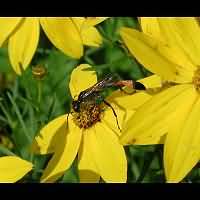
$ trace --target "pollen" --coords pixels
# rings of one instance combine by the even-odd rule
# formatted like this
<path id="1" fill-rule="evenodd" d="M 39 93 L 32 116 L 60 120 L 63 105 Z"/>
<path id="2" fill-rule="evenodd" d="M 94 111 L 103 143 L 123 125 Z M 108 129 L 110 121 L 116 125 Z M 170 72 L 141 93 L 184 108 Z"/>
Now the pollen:
<path id="1" fill-rule="evenodd" d="M 198 67 L 198 69 L 194 72 L 193 81 L 192 81 L 194 85 L 194 86 L 198 93 L 199 92 L 200 94 L 200 67 Z"/>
<path id="2" fill-rule="evenodd" d="M 73 119 L 75 123 L 78 127 L 86 129 L 90 127 L 96 123 L 101 121 L 101 117 L 102 109 L 100 105 L 92 104 L 90 104 L 86 106 L 80 108 L 80 112 L 71 111 L 73 112 L 72 113 Z"/>

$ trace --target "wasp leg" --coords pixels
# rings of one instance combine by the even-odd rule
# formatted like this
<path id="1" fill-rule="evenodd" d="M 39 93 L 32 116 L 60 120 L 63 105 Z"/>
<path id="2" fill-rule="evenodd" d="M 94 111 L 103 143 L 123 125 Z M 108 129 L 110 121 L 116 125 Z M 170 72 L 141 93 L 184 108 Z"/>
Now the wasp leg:
<path id="1" fill-rule="evenodd" d="M 69 114 L 68 112 L 67 117 L 67 130 L 69 128 L 69 124 L 68 120 L 70 112 Z"/>
<path id="2" fill-rule="evenodd" d="M 120 131 L 121 133 L 121 131 L 118 121 L 117 115 L 114 109 L 111 105 L 111 104 L 104 100 L 103 101 L 107 106 L 111 108 L 116 119 L 117 124 L 118 128 Z"/>

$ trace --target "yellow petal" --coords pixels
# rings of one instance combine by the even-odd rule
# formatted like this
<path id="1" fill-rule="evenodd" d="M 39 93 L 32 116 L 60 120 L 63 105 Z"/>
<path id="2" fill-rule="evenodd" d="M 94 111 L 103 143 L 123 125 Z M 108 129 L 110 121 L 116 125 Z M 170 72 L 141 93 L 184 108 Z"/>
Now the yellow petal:
<path id="1" fill-rule="evenodd" d="M 150 76 L 136 81 L 141 83 L 147 88 L 155 88 L 160 87 L 162 86 L 162 82 L 161 77 L 160 77 L 156 75 L 152 75 Z"/>
<path id="2" fill-rule="evenodd" d="M 200 65 L 200 40 L 199 36 L 200 32 L 200 28 L 197 22 L 194 17 L 177 17 L 179 18 L 159 19 L 159 22 L 164 31 L 164 33 L 167 39 L 173 44 L 173 43 L 179 46 L 187 55 L 195 65 Z"/>
<path id="3" fill-rule="evenodd" d="M 122 108 L 126 110 L 134 110 L 136 109 L 143 104 L 152 97 L 151 96 L 145 92 L 140 92 L 133 94 L 128 95 L 121 91 L 116 91 L 112 93 L 107 99 L 109 102 L 113 102 L 113 104 L 115 104 Z"/>
<path id="4" fill-rule="evenodd" d="M 190 171 L 196 164 L 199 160 L 200 150 L 199 151 L 200 133 L 200 128 L 199 124 L 200 122 L 199 118 L 200 110 L 200 100 L 194 88 L 192 94 L 189 90 L 190 100 L 182 98 L 183 107 L 177 114 L 176 121 L 173 122 L 171 127 L 170 127 L 168 135 L 167 134 L 164 150 L 164 163 L 167 181 L 170 182 L 178 182 L 182 180 Z"/>
<path id="5" fill-rule="evenodd" d="M 89 26 L 86 27 L 85 24 L 86 21 L 84 17 L 73 17 L 71 18 L 77 26 L 80 32 L 82 41 L 84 45 L 92 46 L 97 47 L 102 43 L 102 38 L 98 31 L 95 27 Z"/>
<path id="6" fill-rule="evenodd" d="M 102 112 L 103 116 L 101 119 L 101 122 L 106 124 L 113 132 L 115 132 L 116 135 L 120 135 L 121 134 L 120 129 L 122 129 L 125 117 L 126 117 L 125 114 L 125 110 L 121 109 L 115 102 L 112 102 L 106 101 L 110 103 L 110 104 L 114 110 L 117 116 L 115 117 L 113 110 L 112 111 L 111 107 L 106 106 L 103 113 Z M 118 128 L 117 122 L 118 122 L 119 126 Z"/>
<path id="7" fill-rule="evenodd" d="M 54 46 L 63 52 L 67 55 L 72 57 L 75 58 L 80 58 L 83 54 L 83 46 L 79 31 L 75 23 L 70 18 L 66 17 L 62 17 L 56 18 L 51 17 L 47 18 L 40 18 L 40 20 L 42 27 L 50 41 L 54 44 Z"/>
<path id="8" fill-rule="evenodd" d="M 100 177 L 99 172 L 95 163 L 94 160 L 93 156 L 91 152 L 91 146 L 90 146 L 88 137 L 87 130 L 86 130 L 83 135 L 82 143 L 80 147 L 80 150 L 78 155 L 79 163 L 78 161 L 79 178 L 81 183 L 98 183 L 100 179 Z"/>
<path id="9" fill-rule="evenodd" d="M 87 69 L 91 69 L 91 66 L 87 64 L 82 64 L 78 66 L 72 71 L 70 82 L 69 85 L 72 97 L 78 96 L 80 92 L 90 87 L 96 83 L 97 82 L 97 78 L 95 72 L 93 71 L 84 71 Z"/>
<path id="10" fill-rule="evenodd" d="M 158 21 L 159 20 L 155 17 L 140 17 L 140 22 L 142 30 L 144 33 L 153 37 L 158 40 L 163 41 L 164 39 L 161 33 L 160 28 Z"/>
<path id="11" fill-rule="evenodd" d="M 97 123 L 95 126 L 88 130 L 87 135 L 88 133 L 88 142 L 91 148 L 91 152 L 95 161 L 97 167 L 100 174 L 104 181 L 109 182 L 126 182 L 127 178 L 127 162 L 125 152 L 122 145 L 119 144 L 118 138 L 113 131 L 110 130 L 107 126 L 102 123 Z"/>
<path id="12" fill-rule="evenodd" d="M 35 52 L 38 44 L 39 36 L 39 22 L 37 18 L 25 18 L 23 22 L 21 22 L 20 27 L 16 29 L 15 33 L 10 36 L 9 44 L 8 46 L 9 56 L 12 66 L 16 73 L 20 75 L 23 72 L 21 71 L 26 69 L 30 63 Z"/>
<path id="13" fill-rule="evenodd" d="M 110 17 L 87 17 L 84 23 L 84 26 L 94 26 L 102 22 L 108 18 Z"/>
<path id="14" fill-rule="evenodd" d="M 65 125 L 67 121 L 67 115 L 63 115 L 53 120 L 43 127 L 40 132 L 35 139 L 32 149 L 34 153 L 46 154 L 53 153 L 55 150 L 55 143 L 60 134 L 59 132 L 62 131 L 62 127 L 65 126 Z"/>
<path id="15" fill-rule="evenodd" d="M 19 17 L 1 17 L 0 20 L 1 31 L 0 32 L 0 45 L 1 47 L 4 42 L 9 36 L 12 32 L 17 26 L 21 20 L 23 18 Z"/>
<path id="16" fill-rule="evenodd" d="M 95 27 L 91 27 L 87 28 L 84 28 L 81 33 L 82 38 L 84 45 L 92 46 L 96 47 L 100 46 L 102 42 L 102 38 L 98 31 Z"/>
<path id="17" fill-rule="evenodd" d="M 14 183 L 19 180 L 30 171 L 32 170 L 32 163 L 29 162 L 18 157 L 14 156 L 3 156 L 5 157 L 0 157 L 0 182 L 3 183 Z"/>
<path id="18" fill-rule="evenodd" d="M 181 106 L 182 98 L 190 98 L 188 94 L 187 90 L 191 91 L 190 90 L 192 86 L 188 84 L 180 85 L 174 86 L 159 93 L 153 96 L 150 100 L 146 102 L 141 106 L 138 109 L 134 115 L 129 120 L 125 125 L 120 140 L 123 145 L 130 142 L 136 138 L 142 137 L 146 138 L 147 137 L 157 137 L 161 136 L 166 133 L 169 124 L 172 119 L 172 115 L 176 110 L 180 104 Z"/>
<path id="19" fill-rule="evenodd" d="M 79 147 L 81 140 L 82 132 L 79 127 L 77 127 L 74 123 L 71 115 L 69 115 L 68 128 L 67 127 L 67 122 L 66 125 L 62 127 L 62 131 L 60 131 L 61 135 L 58 138 L 55 145 L 55 152 L 53 156 L 49 162 L 41 178 L 41 182 L 53 182 L 55 181 L 63 175 L 65 171 L 66 170 L 70 167 L 76 156 L 78 152 Z"/>
<path id="20" fill-rule="evenodd" d="M 149 70 L 167 80 L 174 80 L 177 72 L 176 70 L 177 66 L 173 63 L 172 63 L 162 55 L 160 53 L 158 49 L 162 46 L 162 43 L 136 30 L 130 28 L 126 28 L 125 27 L 121 28 L 120 34 L 125 43 L 130 51 L 142 65 Z"/>

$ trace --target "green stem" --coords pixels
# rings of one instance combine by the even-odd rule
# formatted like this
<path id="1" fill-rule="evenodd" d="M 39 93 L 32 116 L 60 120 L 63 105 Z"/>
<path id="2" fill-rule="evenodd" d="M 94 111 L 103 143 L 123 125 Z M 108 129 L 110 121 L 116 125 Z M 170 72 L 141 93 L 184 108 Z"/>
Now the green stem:
<path id="1" fill-rule="evenodd" d="M 42 81 L 40 80 L 38 80 L 38 103 L 40 108 L 40 105 L 42 93 Z"/>

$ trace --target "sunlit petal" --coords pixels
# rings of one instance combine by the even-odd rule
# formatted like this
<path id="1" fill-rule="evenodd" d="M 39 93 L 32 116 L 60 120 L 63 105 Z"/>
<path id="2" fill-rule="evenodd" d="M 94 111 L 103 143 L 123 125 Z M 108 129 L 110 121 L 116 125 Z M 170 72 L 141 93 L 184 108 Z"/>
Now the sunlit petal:
<path id="1" fill-rule="evenodd" d="M 161 33 L 160 28 L 158 21 L 159 20 L 155 17 L 140 17 L 140 22 L 142 30 L 144 33 L 149 35 L 161 41 L 165 40 L 164 39 Z"/>
<path id="2" fill-rule="evenodd" d="M 184 84 L 186 85 L 180 85 L 174 86 L 159 93 L 153 96 L 150 100 L 143 104 L 129 120 L 125 126 L 122 132 L 121 140 L 122 144 L 125 144 L 131 142 L 136 138 L 141 137 L 157 137 L 161 136 L 166 133 L 169 124 L 172 119 L 172 113 L 174 113 L 180 104 L 181 106 L 182 98 L 187 98 L 189 102 L 190 97 L 187 91 L 191 91 L 191 85 Z"/>
<path id="3" fill-rule="evenodd" d="M 102 22 L 108 18 L 110 17 L 87 17 L 84 23 L 84 25 L 85 27 L 90 26 L 94 26 Z"/>
<path id="4" fill-rule="evenodd" d="M 26 69 L 30 63 L 35 52 L 38 44 L 39 38 L 39 22 L 37 18 L 25 18 L 23 22 L 21 22 L 20 27 L 21 28 L 16 29 L 14 34 L 10 36 L 8 48 L 9 54 L 10 59 L 12 66 L 16 73 L 20 75 L 22 71 Z"/>
<path id="5" fill-rule="evenodd" d="M 126 182 L 127 178 L 127 162 L 125 152 L 122 145 L 119 144 L 118 138 L 107 126 L 102 123 L 97 123 L 94 128 L 96 128 L 89 131 L 88 130 L 88 135 L 87 139 L 89 144 L 91 148 L 91 152 L 93 155 L 94 160 L 95 158 L 95 162 L 100 174 L 104 181 L 109 182 Z"/>
<path id="6" fill-rule="evenodd" d="M 53 156 L 49 162 L 46 168 L 43 173 L 42 177 L 41 178 L 41 182 L 53 182 L 55 181 L 63 175 L 65 171 L 66 170 L 70 167 L 76 156 L 78 152 L 78 151 L 81 141 L 82 132 L 79 127 L 74 124 L 73 120 L 71 115 L 69 115 L 68 124 L 69 125 L 67 128 L 67 122 L 66 125 L 62 127 L 62 131 L 60 131 L 60 136 L 57 140 L 55 145 L 55 152 Z"/>
<path id="7" fill-rule="evenodd" d="M 55 150 L 55 146 L 58 135 L 60 135 L 59 131 L 63 131 L 62 127 L 67 123 L 67 115 L 63 115 L 53 120 L 43 127 L 38 135 L 35 139 L 32 149 L 34 153 L 46 154 L 53 153 Z"/>
<path id="8" fill-rule="evenodd" d="M 13 183 L 19 180 L 30 171 L 31 171 L 33 166 L 32 163 L 29 162 L 18 157 L 14 156 L 3 156 L 5 157 L 0 157 L 0 183 Z"/>
<path id="9" fill-rule="evenodd" d="M 199 161 L 200 149 L 199 151 L 200 133 L 199 119 L 200 111 L 200 100 L 196 92 L 193 88 L 193 93 L 189 92 L 190 100 L 182 98 L 182 102 L 183 106 L 181 110 L 177 114 L 176 121 L 172 122 L 168 135 L 167 134 L 164 150 L 164 161 L 166 176 L 168 182 L 178 182 L 182 180 L 189 172 L 195 165 Z"/>
<path id="10" fill-rule="evenodd" d="M 200 32 L 200 28 L 197 22 L 194 17 L 180 17 L 178 18 L 167 18 L 165 19 L 159 18 L 159 23 L 162 29 L 164 30 L 163 33 L 167 39 L 168 43 L 173 45 L 173 44 L 178 46 L 195 65 L 200 65 L 200 40 L 199 36 Z"/>
<path id="11" fill-rule="evenodd" d="M 84 28 L 81 32 L 82 37 L 84 45 L 92 46 L 96 47 L 100 46 L 102 42 L 102 38 L 100 34 L 96 28 L 94 27 L 90 27 L 88 28 Z"/>
<path id="12" fill-rule="evenodd" d="M 66 54 L 74 58 L 80 58 L 83 54 L 83 46 L 79 31 L 75 23 L 68 17 L 51 18 L 53 17 L 49 18 L 40 18 L 40 20 L 42 27 L 49 39 L 55 46 L 57 48 Z"/>
<path id="13" fill-rule="evenodd" d="M 75 96 L 79 95 L 80 92 L 90 87 L 96 83 L 97 82 L 97 78 L 95 72 L 93 71 L 85 71 L 88 69 L 92 69 L 90 65 L 86 64 L 82 64 L 78 66 L 72 71 L 71 78 L 69 85 L 72 97 L 74 98 Z"/>
<path id="14" fill-rule="evenodd" d="M 0 25 L 1 29 L 0 34 L 0 47 L 9 36 L 12 32 L 17 26 L 20 22 L 22 18 L 20 17 L 1 17 L 0 20 Z"/>
<path id="15" fill-rule="evenodd" d="M 176 67 L 177 68 L 176 64 L 172 63 L 166 58 L 162 55 L 160 54 L 158 48 L 163 45 L 162 44 L 150 37 L 136 30 L 129 28 L 121 28 L 120 34 L 125 43 L 130 51 L 136 58 L 139 62 L 152 72 L 160 76 L 165 79 L 170 80 L 174 80 L 177 73 Z"/>
<path id="16" fill-rule="evenodd" d="M 90 138 L 88 138 L 88 135 L 87 130 L 86 130 L 83 135 L 82 143 L 80 147 L 80 149 L 78 155 L 79 163 L 78 161 L 79 178 L 81 183 L 98 183 L 100 178 L 99 172 L 95 163 L 92 152 L 91 147 L 89 143 Z"/>

